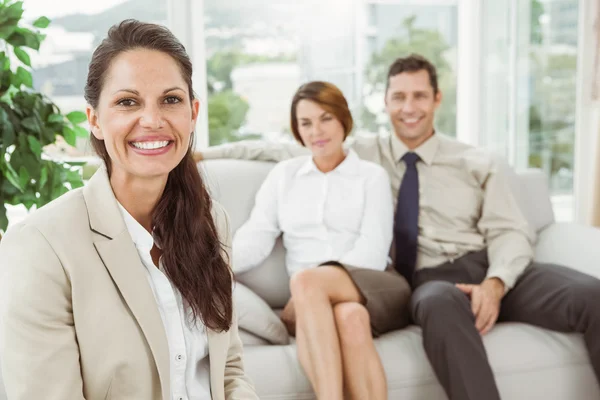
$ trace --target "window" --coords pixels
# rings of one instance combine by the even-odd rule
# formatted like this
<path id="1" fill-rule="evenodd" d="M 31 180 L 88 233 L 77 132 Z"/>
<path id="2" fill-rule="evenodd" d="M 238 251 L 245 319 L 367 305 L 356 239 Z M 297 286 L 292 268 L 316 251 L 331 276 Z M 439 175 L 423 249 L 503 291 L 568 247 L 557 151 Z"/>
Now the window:
<path id="1" fill-rule="evenodd" d="M 483 22 L 482 103 L 482 131 L 481 144 L 508 158 L 517 169 L 529 167 L 540 168 L 548 175 L 557 220 L 569 220 L 573 218 L 573 178 L 575 133 L 578 38 L 578 0 L 510 0 L 505 2 L 485 1 Z"/>
<path id="2" fill-rule="evenodd" d="M 439 69 L 441 89 L 446 98 L 438 114 L 437 127 L 446 133 L 456 135 L 456 121 L 457 1 L 417 1 L 411 0 L 383 1 L 363 0 L 279 1 L 257 0 L 250 3 L 239 0 L 222 1 L 204 0 L 207 71 L 209 128 L 209 144 L 213 145 L 250 138 L 289 138 L 289 107 L 293 94 L 300 84 L 314 80 L 324 80 L 336 84 L 347 98 L 356 122 L 355 134 L 387 132 L 388 119 L 384 111 L 384 92 L 387 69 L 395 58 L 417 51 L 431 59 Z"/>
<path id="3" fill-rule="evenodd" d="M 33 76 L 34 87 L 52 99 L 61 109 L 65 113 L 76 110 L 83 111 L 86 105 L 83 94 L 89 61 L 94 49 L 106 35 L 109 28 L 114 24 L 128 18 L 134 18 L 145 21 L 159 23 L 165 25 L 167 21 L 167 0 L 108 0 L 93 2 L 74 0 L 63 0 L 58 3 L 45 0 L 24 0 L 24 19 L 32 21 L 41 16 L 47 16 L 53 23 L 44 31 L 47 35 L 38 54 L 32 52 Z M 52 148 L 46 149 L 51 157 L 80 157 L 89 155 L 90 151 L 87 140 L 79 139 L 77 148 L 73 149 L 61 142 Z"/>

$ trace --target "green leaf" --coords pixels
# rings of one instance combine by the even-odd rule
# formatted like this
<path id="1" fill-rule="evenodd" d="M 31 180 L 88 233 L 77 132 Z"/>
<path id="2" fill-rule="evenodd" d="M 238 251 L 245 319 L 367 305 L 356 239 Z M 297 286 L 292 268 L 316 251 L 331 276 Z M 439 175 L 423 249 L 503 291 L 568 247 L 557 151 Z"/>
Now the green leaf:
<path id="1" fill-rule="evenodd" d="M 90 133 L 84 128 L 79 126 L 75 126 L 74 129 L 76 133 L 77 137 L 88 138 L 89 138 Z"/>
<path id="2" fill-rule="evenodd" d="M 20 79 L 21 83 L 30 88 L 33 88 L 33 82 L 31 73 L 22 67 L 19 66 L 17 69 L 17 75 Z"/>
<path id="3" fill-rule="evenodd" d="M 5 206 L 1 201 L 0 204 L 0 231 L 4 231 L 5 232 L 8 226 L 8 224 L 7 211 Z"/>
<path id="4" fill-rule="evenodd" d="M 37 133 L 41 133 L 41 127 L 38 120 L 34 117 L 27 117 L 21 121 L 21 126 L 32 132 Z"/>
<path id="5" fill-rule="evenodd" d="M 15 47 L 19 47 L 24 46 L 31 48 L 35 50 L 39 50 L 41 42 L 45 36 L 40 34 L 37 34 L 28 29 L 19 27 L 14 30 L 14 32 L 5 40 L 10 44 Z"/>
<path id="6" fill-rule="evenodd" d="M 84 166 L 88 163 L 84 161 L 66 161 L 65 164 L 69 166 L 80 167 Z"/>
<path id="7" fill-rule="evenodd" d="M 4 163 L 5 169 L 6 167 L 5 175 L 8 181 L 23 194 L 24 191 L 19 181 L 19 176 L 9 163 Z"/>
<path id="8" fill-rule="evenodd" d="M 30 67 L 31 66 L 31 62 L 30 57 L 27 52 L 19 47 L 15 47 L 17 48 L 14 48 L 14 52 L 18 59 L 26 65 Z"/>
<path id="9" fill-rule="evenodd" d="M 47 120 L 48 123 L 60 123 L 64 122 L 64 116 L 60 114 L 57 114 L 53 113 L 51 114 L 50 114 Z"/>
<path id="10" fill-rule="evenodd" d="M 84 186 L 84 184 L 82 180 L 80 179 L 76 181 L 70 181 L 72 188 L 72 189 L 76 189 Z"/>
<path id="11" fill-rule="evenodd" d="M 0 132 L 2 132 L 1 138 L 2 140 L 2 146 L 0 147 L 6 148 L 10 146 L 14 143 L 16 137 L 15 135 L 14 128 L 11 121 L 10 121 L 8 113 L 3 109 L 5 108 L 0 107 Z"/>
<path id="12" fill-rule="evenodd" d="M 66 142 L 72 146 L 76 146 L 76 135 L 75 131 L 68 127 L 64 127 L 62 134 Z"/>
<path id="13" fill-rule="evenodd" d="M 4 52 L 0 52 L 0 70 L 7 71 L 11 70 L 10 69 L 10 59 L 7 55 L 6 57 L 6 53 L 3 51 Z"/>
<path id="14" fill-rule="evenodd" d="M 42 188 L 44 187 L 48 180 L 48 170 L 46 166 L 42 166 L 40 176 L 39 187 Z"/>
<path id="15" fill-rule="evenodd" d="M 19 2 L 14 3 L 4 10 L 4 13 L 9 19 L 20 20 L 24 11 L 23 8 L 23 2 L 21 1 L 17 1 Z"/>
<path id="16" fill-rule="evenodd" d="M 5 26 L 0 26 L 0 39 L 6 39 L 11 36 L 14 32 L 16 28 L 16 26 L 12 25 L 7 25 Z"/>
<path id="17" fill-rule="evenodd" d="M 22 83 L 19 76 L 10 72 L 7 73 L 7 74 L 10 78 L 10 85 L 17 89 L 20 89 Z"/>
<path id="18" fill-rule="evenodd" d="M 51 21 L 46 17 L 43 16 L 34 21 L 32 25 L 38 28 L 42 28 L 43 29 L 48 27 Z"/>
<path id="19" fill-rule="evenodd" d="M 66 116 L 69 121 L 74 125 L 77 125 L 83 122 L 87 121 L 87 117 L 85 113 L 80 111 L 75 111 L 68 113 Z"/>
<path id="20" fill-rule="evenodd" d="M 19 182 L 22 188 L 26 187 L 30 180 L 30 176 L 28 171 L 27 170 L 24 166 L 21 166 L 19 170 Z"/>
<path id="21" fill-rule="evenodd" d="M 32 151 L 37 157 L 41 157 L 42 152 L 42 148 L 40 143 L 36 138 L 32 136 L 28 136 L 27 138 L 29 143 L 29 146 Z"/>
<path id="22" fill-rule="evenodd" d="M 67 192 L 68 192 L 68 188 L 66 188 L 62 183 L 60 186 L 56 187 L 53 188 L 52 193 L 52 198 L 54 198 L 54 199 L 59 197 Z"/>

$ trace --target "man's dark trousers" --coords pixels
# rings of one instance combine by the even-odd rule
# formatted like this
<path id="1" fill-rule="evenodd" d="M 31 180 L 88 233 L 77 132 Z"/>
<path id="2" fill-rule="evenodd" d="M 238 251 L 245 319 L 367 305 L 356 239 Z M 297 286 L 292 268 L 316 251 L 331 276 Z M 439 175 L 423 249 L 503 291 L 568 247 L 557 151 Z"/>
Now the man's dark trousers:
<path id="1" fill-rule="evenodd" d="M 489 365 L 481 336 L 475 327 L 475 319 L 468 296 L 455 287 L 454 283 L 478 284 L 484 281 L 489 264 L 486 249 L 478 252 L 473 252 L 455 260 L 433 268 L 426 268 L 416 271 L 413 279 L 414 291 L 411 302 L 411 314 L 414 322 L 422 328 L 424 347 L 430 362 L 448 397 L 452 400 L 496 400 L 500 398 L 493 374 Z M 522 322 L 555 331 L 582 333 L 596 377 L 600 383 L 600 280 L 590 276 L 565 267 L 549 264 L 532 263 L 502 300 L 498 322 Z"/>

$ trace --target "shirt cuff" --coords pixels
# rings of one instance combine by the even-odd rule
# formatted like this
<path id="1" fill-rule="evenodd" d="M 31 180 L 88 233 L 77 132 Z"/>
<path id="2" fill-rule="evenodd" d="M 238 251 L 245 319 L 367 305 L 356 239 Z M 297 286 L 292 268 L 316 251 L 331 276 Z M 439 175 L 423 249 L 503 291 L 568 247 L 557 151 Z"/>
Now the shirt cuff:
<path id="1" fill-rule="evenodd" d="M 201 155 L 202 153 L 203 160 L 218 159 L 226 158 L 225 157 L 225 148 L 223 148 L 227 145 L 221 145 L 217 146 L 214 146 L 201 150 Z"/>
<path id="2" fill-rule="evenodd" d="M 508 277 L 509 274 L 505 271 L 497 270 L 493 271 L 487 273 L 486 279 L 496 278 L 500 280 L 504 285 L 504 295 L 514 286 L 515 282 L 515 280 Z"/>

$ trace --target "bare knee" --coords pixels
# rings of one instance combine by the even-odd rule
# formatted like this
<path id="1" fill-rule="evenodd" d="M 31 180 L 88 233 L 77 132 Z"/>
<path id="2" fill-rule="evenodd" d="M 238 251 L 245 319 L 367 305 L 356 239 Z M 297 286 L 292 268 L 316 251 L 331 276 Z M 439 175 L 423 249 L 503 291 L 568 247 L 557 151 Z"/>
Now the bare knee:
<path id="1" fill-rule="evenodd" d="M 369 315 L 367 309 L 361 304 L 354 302 L 345 302 L 335 305 L 334 310 L 335 319 L 338 332 L 341 342 L 345 345 L 360 345 L 372 340 Z"/>
<path id="2" fill-rule="evenodd" d="M 340 291 L 340 287 L 344 287 L 343 280 L 346 279 L 346 283 L 351 282 L 347 276 L 346 272 L 340 268 L 332 266 L 323 266 L 299 271 L 290 278 L 290 290 L 293 298 L 298 299 L 303 297 L 305 298 L 313 296 L 326 296 L 329 298 L 334 297 Z"/>
<path id="3" fill-rule="evenodd" d="M 306 269 L 298 272 L 293 275 L 290 280 L 290 290 L 292 297 L 295 301 L 299 300 L 304 297 L 313 295 L 320 291 L 321 289 L 320 283 L 315 269 Z"/>

